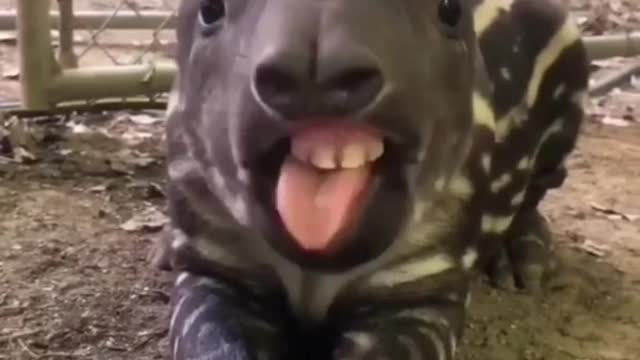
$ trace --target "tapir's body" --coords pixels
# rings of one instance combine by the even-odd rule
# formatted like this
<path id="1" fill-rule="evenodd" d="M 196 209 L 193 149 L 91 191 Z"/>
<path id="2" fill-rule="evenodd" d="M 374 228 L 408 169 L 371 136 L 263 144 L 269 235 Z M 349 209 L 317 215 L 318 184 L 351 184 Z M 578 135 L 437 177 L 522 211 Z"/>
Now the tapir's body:
<path id="1" fill-rule="evenodd" d="M 537 286 L 548 266 L 548 231 L 536 207 L 548 189 L 560 186 L 565 175 L 564 161 L 573 149 L 582 119 L 588 79 L 587 57 L 578 32 L 564 8 L 551 0 L 235 0 L 184 0 L 180 10 L 178 32 L 178 76 L 169 107 L 167 135 L 171 229 L 159 246 L 156 259 L 163 268 L 178 270 L 171 323 L 173 359 L 453 359 L 464 324 L 468 280 L 473 269 L 480 268 L 499 280 L 512 273 L 518 286 Z M 334 200 L 328 211 L 317 204 Z M 324 176 L 330 184 L 316 190 Z"/>

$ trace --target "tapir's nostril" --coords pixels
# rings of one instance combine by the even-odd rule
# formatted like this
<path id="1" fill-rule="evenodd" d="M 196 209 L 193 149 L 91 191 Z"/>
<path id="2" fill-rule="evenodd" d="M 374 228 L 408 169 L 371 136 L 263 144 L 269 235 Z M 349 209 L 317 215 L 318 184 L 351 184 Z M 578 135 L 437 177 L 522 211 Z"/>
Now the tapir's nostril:
<path id="1" fill-rule="evenodd" d="M 361 68 L 359 69 L 350 69 L 340 74 L 327 82 L 329 86 L 338 89 L 342 89 L 348 91 L 352 91 L 366 85 L 372 85 L 372 82 L 381 82 L 382 79 L 379 73 L 375 69 L 367 68 Z"/>
<path id="2" fill-rule="evenodd" d="M 322 85 L 324 92 L 326 105 L 338 111 L 356 111 L 365 107 L 374 101 L 377 96 L 382 90 L 384 84 L 384 80 L 380 71 L 372 67 L 352 67 L 342 71 L 328 78 Z"/>
<path id="3" fill-rule="evenodd" d="M 338 55 L 318 59 L 314 68 L 302 62 L 300 58 L 274 57 L 260 64 L 256 67 L 253 79 L 255 94 L 262 105 L 270 111 L 275 112 L 288 119 L 311 116 L 347 116 L 364 108 L 374 102 L 384 85 L 384 79 L 380 70 L 372 63 L 358 57 L 342 56 Z"/>
<path id="4" fill-rule="evenodd" d="M 264 64 L 257 67 L 253 80 L 256 93 L 259 98 L 266 106 L 279 113 L 285 113 L 294 104 L 299 101 L 295 98 L 300 96 L 300 90 L 299 81 L 293 73 L 288 71 L 284 67 L 271 64 Z"/>

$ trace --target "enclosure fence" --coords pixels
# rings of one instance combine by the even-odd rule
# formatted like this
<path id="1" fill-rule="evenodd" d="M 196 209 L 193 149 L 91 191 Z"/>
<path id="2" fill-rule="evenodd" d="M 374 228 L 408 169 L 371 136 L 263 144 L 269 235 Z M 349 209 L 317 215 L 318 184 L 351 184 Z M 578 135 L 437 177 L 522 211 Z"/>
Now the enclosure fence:
<path id="1" fill-rule="evenodd" d="M 175 18 L 175 8 L 179 2 L 170 0 L 157 1 L 153 9 L 145 9 L 132 0 L 105 1 L 105 9 L 100 11 L 75 10 L 73 0 L 18 0 L 16 16 L 1 16 L 0 20 L 7 25 L 13 20 L 18 36 L 18 40 L 21 93 L 21 107 L 26 110 L 47 111 L 60 106 L 70 106 L 107 107 L 111 105 L 123 107 L 162 107 L 176 71 L 175 64 L 171 57 L 157 54 L 173 43 L 173 30 Z"/>
<path id="2" fill-rule="evenodd" d="M 0 11 L 0 30 L 16 30 L 19 54 L 19 70 L 22 110 L 47 112 L 60 109 L 89 108 L 106 109 L 110 107 L 129 108 L 163 108 L 166 104 L 166 96 L 171 86 L 176 70 L 172 55 L 168 54 L 175 43 L 174 34 L 177 0 L 151 0 L 139 1 L 131 0 L 93 1 L 102 4 L 104 10 L 74 9 L 86 2 L 68 0 L 17 0 L 17 11 Z M 594 59 L 616 56 L 632 56 L 640 54 L 640 32 L 629 32 L 621 34 L 601 37 L 585 37 L 590 57 Z M 153 4 L 145 7 L 138 3 Z"/>

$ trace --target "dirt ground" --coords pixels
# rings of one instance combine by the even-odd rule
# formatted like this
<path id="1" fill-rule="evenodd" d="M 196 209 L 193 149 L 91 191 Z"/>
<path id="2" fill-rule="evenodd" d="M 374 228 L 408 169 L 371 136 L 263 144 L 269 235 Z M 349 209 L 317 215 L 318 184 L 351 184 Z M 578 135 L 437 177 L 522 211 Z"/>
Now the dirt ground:
<path id="1" fill-rule="evenodd" d="M 167 357 L 167 302 L 171 275 L 150 269 L 145 259 L 152 240 L 164 222 L 162 121 L 160 113 L 122 113 L 34 119 L 26 126 L 4 120 L 13 140 L 14 161 L 7 159 L 8 142 L 0 140 L 0 359 L 162 359 Z M 467 332 L 459 360 L 640 360 L 640 81 L 634 82 L 592 101 L 589 117 L 577 149 L 569 162 L 570 176 L 564 187 L 550 194 L 543 206 L 557 237 L 558 252 L 567 269 L 568 286 L 558 286 L 540 295 L 491 288 L 480 282 L 475 285 Z M 575 0 L 575 9 L 586 16 L 580 22 L 587 33 L 600 33 L 640 27 L 640 2 Z M 0 103 L 18 99 L 18 85 L 12 80 L 17 58 L 15 44 L 10 35 L 0 39 L 0 65 L 4 77 L 0 85 Z M 74 1 L 79 8 L 102 9 L 114 5 L 115 1 Z M 614 70 L 635 59 L 599 61 L 598 65 Z M 95 52 L 82 59 L 83 65 L 104 61 Z M 112 47 L 116 56 L 130 56 L 133 49 Z M 0 0 L 0 10 L 14 7 L 14 0 Z M 142 4 L 160 6 L 162 1 L 137 1 Z"/>

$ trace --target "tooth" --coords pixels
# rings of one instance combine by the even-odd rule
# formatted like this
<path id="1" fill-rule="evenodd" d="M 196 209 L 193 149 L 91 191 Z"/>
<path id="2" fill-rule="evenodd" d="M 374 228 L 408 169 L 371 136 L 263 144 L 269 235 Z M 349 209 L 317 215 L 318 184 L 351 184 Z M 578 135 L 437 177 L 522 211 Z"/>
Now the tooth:
<path id="1" fill-rule="evenodd" d="M 372 162 L 376 160 L 380 157 L 381 157 L 384 151 L 384 149 L 383 142 L 379 140 L 371 142 L 368 146 L 367 149 L 368 160 Z"/>
<path id="2" fill-rule="evenodd" d="M 337 166 L 335 158 L 335 152 L 333 148 L 328 146 L 318 146 L 311 151 L 310 160 L 311 164 L 318 168 L 325 169 L 335 169 Z"/>
<path id="3" fill-rule="evenodd" d="M 343 168 L 356 168 L 362 166 L 367 160 L 367 153 L 366 149 L 363 145 L 359 144 L 349 144 L 342 149 L 341 166 Z"/>
<path id="4" fill-rule="evenodd" d="M 306 142 L 298 141 L 293 141 L 291 145 L 291 152 L 294 157 L 300 161 L 305 162 L 307 162 L 309 158 L 309 147 Z"/>

